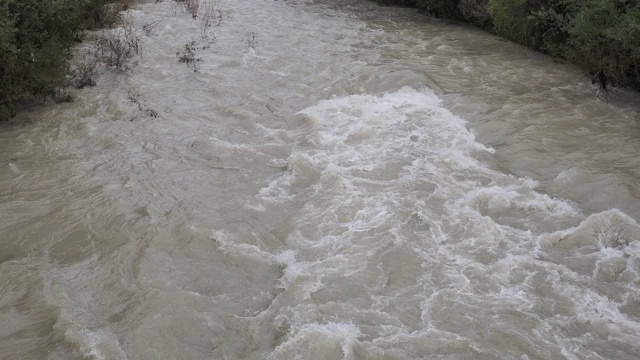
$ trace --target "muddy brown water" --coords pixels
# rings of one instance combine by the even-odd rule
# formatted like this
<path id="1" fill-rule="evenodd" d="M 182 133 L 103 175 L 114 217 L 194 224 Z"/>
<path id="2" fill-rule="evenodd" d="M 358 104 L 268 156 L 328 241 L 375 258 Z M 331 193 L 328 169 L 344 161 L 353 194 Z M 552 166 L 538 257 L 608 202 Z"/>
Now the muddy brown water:
<path id="1" fill-rule="evenodd" d="M 474 29 L 420 16 L 411 10 L 382 7 L 363 1 L 301 1 L 221 0 L 222 23 L 207 30 L 210 44 L 202 37 L 203 14 L 196 21 L 170 1 L 139 4 L 126 15 L 143 39 L 143 54 L 127 74 L 103 70 L 97 86 L 74 93 L 76 102 L 30 109 L 0 131 L 0 359 L 640 359 L 640 95 L 619 89 L 602 102 L 579 70 Z M 175 55 L 190 41 L 197 41 L 197 73 L 178 62 Z M 152 119 L 127 100 L 129 92 L 138 94 L 143 106 L 160 114 Z M 141 26 L 160 20 L 149 36 Z"/>

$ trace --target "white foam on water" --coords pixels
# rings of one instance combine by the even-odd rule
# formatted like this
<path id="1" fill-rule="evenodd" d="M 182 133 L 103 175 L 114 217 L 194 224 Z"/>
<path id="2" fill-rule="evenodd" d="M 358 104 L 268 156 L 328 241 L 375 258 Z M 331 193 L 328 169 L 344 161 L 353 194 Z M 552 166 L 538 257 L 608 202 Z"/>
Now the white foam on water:
<path id="1" fill-rule="evenodd" d="M 95 331 L 91 331 L 85 328 L 80 328 L 71 326 L 64 331 L 65 338 L 72 346 L 76 347 L 83 356 L 93 359 L 100 360 L 124 360 L 128 359 L 127 355 L 121 348 L 117 337 L 115 334 L 101 330 Z"/>
<path id="2" fill-rule="evenodd" d="M 358 327 L 351 323 L 341 323 L 329 322 L 327 323 L 308 323 L 296 328 L 292 329 L 290 338 L 285 342 L 279 345 L 270 355 L 269 359 L 280 359 L 284 358 L 297 359 L 304 359 L 308 356 L 312 357 L 325 356 L 331 358 L 354 359 L 353 346 L 361 332 Z M 306 355 L 299 350 L 301 346 L 305 347 Z"/>
<path id="3" fill-rule="evenodd" d="M 262 250 L 257 245 L 239 243 L 233 240 L 233 237 L 228 233 L 224 231 L 214 231 L 210 236 L 212 240 L 213 240 L 220 245 L 220 250 L 224 252 L 224 253 L 252 258 L 259 261 L 275 264 L 281 264 L 280 258 Z M 199 230 L 194 227 L 195 232 Z"/>
<path id="4" fill-rule="evenodd" d="M 460 358 L 488 357 L 493 358 L 561 357 L 571 353 L 592 354 L 599 344 L 595 338 L 604 336 L 624 344 L 620 351 L 625 357 L 637 350 L 634 340 L 640 339 L 640 319 L 620 309 L 638 296 L 638 241 L 640 229 L 635 221 L 616 209 L 587 217 L 573 203 L 538 192 L 538 182 L 501 173 L 476 160 L 479 153 L 491 154 L 493 150 L 477 142 L 463 120 L 446 110 L 432 90 L 406 87 L 384 95 L 356 95 L 322 101 L 300 113 L 307 127 L 299 132 L 299 140 L 288 160 L 288 171 L 274 179 L 248 206 L 263 213 L 278 213 L 281 209 L 294 208 L 294 227 L 283 240 L 289 248 L 279 285 L 284 293 L 263 315 L 276 317 L 279 328 L 288 329 L 273 355 L 293 358 L 315 353 L 314 348 L 336 349 L 336 337 L 368 356 L 386 356 L 393 352 L 403 359 L 445 354 Z M 588 259 L 578 259 L 578 266 L 562 262 L 567 251 L 582 256 L 585 248 L 591 248 Z M 329 330 L 325 324 L 347 321 L 354 326 L 347 332 Z M 573 270 L 587 266 L 588 272 L 577 274 Z M 341 345 L 342 357 L 350 352 Z M 397 337 L 402 333 L 411 334 L 406 338 Z M 576 327 L 583 332 L 571 335 Z"/>

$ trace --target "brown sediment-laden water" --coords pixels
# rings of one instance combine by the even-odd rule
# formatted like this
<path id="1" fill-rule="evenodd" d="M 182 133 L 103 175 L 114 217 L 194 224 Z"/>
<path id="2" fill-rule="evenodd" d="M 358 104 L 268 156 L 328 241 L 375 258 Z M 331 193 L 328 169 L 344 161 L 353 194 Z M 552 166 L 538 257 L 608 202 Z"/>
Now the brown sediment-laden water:
<path id="1" fill-rule="evenodd" d="M 125 15 L 142 36 L 143 52 L 129 72 L 103 71 L 97 86 L 74 93 L 75 103 L 47 105 L 18 115 L 17 123 L 0 126 L 0 359 L 639 359 L 640 351 L 640 95 L 620 90 L 602 102 L 579 70 L 480 31 L 418 15 L 412 10 L 383 7 L 364 1 L 220 0 L 221 22 L 208 29 L 172 1 L 139 4 Z M 196 41 L 197 72 L 175 58 L 190 41 Z M 141 27 L 161 20 L 147 36 Z M 129 101 L 135 93 L 143 111 Z"/>

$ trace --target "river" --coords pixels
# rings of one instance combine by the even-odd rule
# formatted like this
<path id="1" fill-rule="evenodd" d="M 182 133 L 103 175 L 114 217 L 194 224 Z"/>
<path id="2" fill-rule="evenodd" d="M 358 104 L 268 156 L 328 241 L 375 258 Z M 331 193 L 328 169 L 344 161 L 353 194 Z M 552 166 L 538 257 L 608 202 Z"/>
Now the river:
<path id="1" fill-rule="evenodd" d="M 413 10 L 384 7 L 362 0 L 209 0 L 222 14 L 222 21 L 207 30 L 209 41 L 202 38 L 203 16 L 195 20 L 173 1 L 139 3 L 125 15 L 142 36 L 142 55 L 129 72 L 103 71 L 97 86 L 73 92 L 76 101 L 30 109 L 0 131 L 0 359 L 639 359 L 640 353 L 640 94 L 619 90 L 610 94 L 608 103 L 595 98 L 595 89 L 578 69 L 480 31 L 420 15 Z M 189 41 L 196 41 L 197 73 L 175 58 Z M 149 117 L 128 100 L 135 93 L 143 108 L 156 110 L 158 117 Z M 147 36 L 141 26 L 160 21 Z"/>

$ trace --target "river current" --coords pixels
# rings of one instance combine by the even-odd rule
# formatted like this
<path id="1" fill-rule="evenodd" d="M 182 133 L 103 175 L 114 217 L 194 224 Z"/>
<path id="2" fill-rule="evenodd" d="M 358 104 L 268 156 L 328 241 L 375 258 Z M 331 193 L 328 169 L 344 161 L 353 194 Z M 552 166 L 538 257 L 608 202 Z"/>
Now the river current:
<path id="1" fill-rule="evenodd" d="M 577 69 L 475 29 L 360 0 L 208 0 L 222 15 L 210 29 L 172 1 L 139 3 L 124 15 L 142 37 L 142 54 L 128 73 L 102 70 L 97 86 L 72 92 L 76 101 L 35 108 L 0 126 L 0 359 L 639 359 L 640 352 L 640 95 L 622 90 L 612 91 L 607 102 L 595 98 L 595 89 Z M 191 41 L 196 41 L 196 73 L 175 57 Z M 142 29 L 145 24 L 157 24 L 148 35 Z M 143 111 L 129 100 L 134 93 Z"/>

